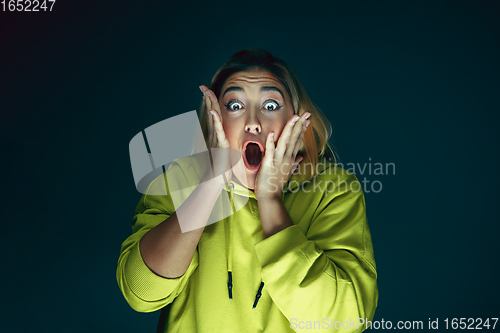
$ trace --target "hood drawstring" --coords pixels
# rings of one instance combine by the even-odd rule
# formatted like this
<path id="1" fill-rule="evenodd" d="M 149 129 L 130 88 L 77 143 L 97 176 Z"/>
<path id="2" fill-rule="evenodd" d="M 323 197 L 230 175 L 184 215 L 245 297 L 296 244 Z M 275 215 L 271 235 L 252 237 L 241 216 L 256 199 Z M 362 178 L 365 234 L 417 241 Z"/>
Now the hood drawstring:
<path id="1" fill-rule="evenodd" d="M 235 212 L 235 208 L 233 200 L 233 196 L 231 183 L 228 183 L 227 185 L 229 189 L 231 208 L 231 213 L 228 219 L 225 219 L 225 229 L 226 243 L 229 244 L 228 255 L 227 259 L 228 277 L 228 284 L 227 282 L 229 299 L 232 300 L 232 291 L 233 287 L 232 278 L 232 230 L 231 226 L 234 212 Z"/>
<path id="2" fill-rule="evenodd" d="M 232 227 L 233 215 L 236 211 L 234 204 L 233 198 L 232 185 L 230 182 L 228 185 L 230 195 L 230 200 L 232 211 L 228 219 L 225 219 L 225 231 L 226 241 L 229 245 L 227 262 L 228 274 L 228 283 L 227 281 L 229 299 L 232 300 L 233 281 L 232 276 Z M 255 309 L 259 300 L 262 295 L 262 290 L 264 286 L 264 282 L 261 281 L 260 285 L 256 294 L 252 309 Z"/>
<path id="3" fill-rule="evenodd" d="M 232 272 L 228 270 L 228 287 L 229 299 L 232 300 Z"/>
<path id="4" fill-rule="evenodd" d="M 261 292 L 264 286 L 264 282 L 261 282 L 260 286 L 257 292 L 254 303 L 253 304 L 253 309 L 255 309 L 260 298 L 262 294 Z"/>

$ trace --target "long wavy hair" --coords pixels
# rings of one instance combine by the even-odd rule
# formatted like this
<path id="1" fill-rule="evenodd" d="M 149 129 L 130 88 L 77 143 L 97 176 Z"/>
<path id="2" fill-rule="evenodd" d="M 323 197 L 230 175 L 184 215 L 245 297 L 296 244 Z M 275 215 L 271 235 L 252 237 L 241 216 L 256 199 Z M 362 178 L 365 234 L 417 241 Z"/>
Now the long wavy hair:
<path id="1" fill-rule="evenodd" d="M 269 52 L 263 49 L 254 48 L 240 51 L 234 54 L 215 74 L 209 87 L 219 99 L 221 89 L 228 77 L 237 72 L 259 69 L 267 71 L 273 74 L 284 86 L 291 99 L 293 105 L 294 113 L 300 116 L 305 112 L 311 113 L 310 124 L 303 138 L 303 146 L 298 153 L 304 158 L 301 164 L 312 167 L 307 169 L 299 176 L 306 176 L 309 180 L 315 176 L 317 171 L 317 165 L 320 159 L 325 158 L 329 160 L 333 157 L 336 163 L 335 154 L 332 147 L 328 141 L 332 133 L 332 128 L 330 123 L 318 106 L 311 100 L 297 76 L 290 66 L 282 59 L 274 56 Z M 199 119 L 205 140 L 208 146 L 209 131 L 207 109 L 203 100 L 200 108 Z"/>

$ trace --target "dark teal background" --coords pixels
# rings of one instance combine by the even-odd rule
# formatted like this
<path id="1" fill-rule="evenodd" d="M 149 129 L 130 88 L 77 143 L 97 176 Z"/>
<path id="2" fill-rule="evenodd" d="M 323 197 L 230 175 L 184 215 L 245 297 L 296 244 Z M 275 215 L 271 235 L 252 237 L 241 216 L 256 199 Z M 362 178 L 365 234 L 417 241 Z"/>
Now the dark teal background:
<path id="1" fill-rule="evenodd" d="M 262 47 L 282 57 L 294 68 L 313 100 L 319 105 L 333 124 L 332 142 L 343 163 L 395 163 L 395 175 L 358 175 L 359 180 L 382 181 L 382 192 L 365 194 L 378 272 L 380 299 L 374 320 L 435 320 L 455 317 L 474 318 L 500 317 L 499 261 L 498 256 L 499 209 L 498 134 L 500 103 L 500 7 L 498 1 L 390 1 L 216 2 L 162 2 L 57 0 L 52 12 L 11 13 L 0 12 L 0 95 L 2 162 L 1 267 L 2 307 L 1 332 L 78 332 L 154 332 L 159 313 L 143 314 L 131 310 L 118 288 L 115 273 L 121 243 L 130 235 L 133 212 L 141 194 L 135 190 L 128 152 L 129 140 L 144 128 L 175 115 L 197 109 L 202 98 L 198 85 L 208 85 L 213 74 L 235 52 L 248 47 Z"/>

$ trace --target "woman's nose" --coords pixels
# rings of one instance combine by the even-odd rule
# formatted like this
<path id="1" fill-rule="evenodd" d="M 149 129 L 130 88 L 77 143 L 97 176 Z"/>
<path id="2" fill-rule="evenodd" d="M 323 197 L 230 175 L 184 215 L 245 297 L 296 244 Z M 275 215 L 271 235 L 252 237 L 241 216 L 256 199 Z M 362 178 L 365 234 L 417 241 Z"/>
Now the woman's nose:
<path id="1" fill-rule="evenodd" d="M 250 123 L 252 124 L 247 124 L 245 127 L 245 131 L 250 133 L 257 134 L 262 132 L 260 124 L 254 123 Z"/>

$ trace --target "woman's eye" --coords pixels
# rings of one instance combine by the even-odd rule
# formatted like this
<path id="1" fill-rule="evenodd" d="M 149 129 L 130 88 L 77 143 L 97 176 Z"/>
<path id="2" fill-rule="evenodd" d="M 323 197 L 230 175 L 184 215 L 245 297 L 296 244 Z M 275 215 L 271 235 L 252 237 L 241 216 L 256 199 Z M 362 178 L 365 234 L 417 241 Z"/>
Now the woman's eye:
<path id="1" fill-rule="evenodd" d="M 233 111 L 237 111 L 241 109 L 242 109 L 242 107 L 241 103 L 237 102 L 230 102 L 225 105 L 228 110 Z"/>
<path id="2" fill-rule="evenodd" d="M 268 111 L 275 111 L 280 108 L 281 108 L 281 105 L 274 101 L 269 101 L 264 104 L 264 108 Z"/>

